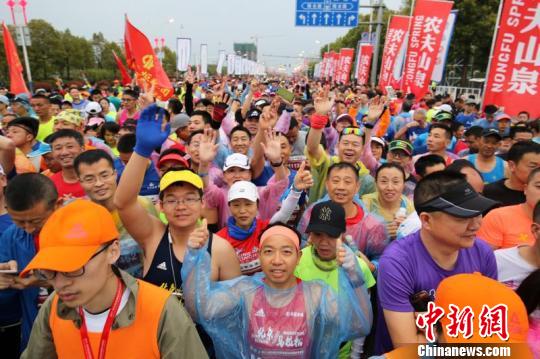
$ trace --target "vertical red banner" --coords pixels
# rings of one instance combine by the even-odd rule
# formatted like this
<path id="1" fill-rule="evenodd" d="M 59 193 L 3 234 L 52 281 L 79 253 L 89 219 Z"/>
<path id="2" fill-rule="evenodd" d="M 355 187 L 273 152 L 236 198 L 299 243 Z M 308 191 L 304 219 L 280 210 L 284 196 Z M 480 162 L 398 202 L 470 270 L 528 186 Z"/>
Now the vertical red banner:
<path id="1" fill-rule="evenodd" d="M 515 116 L 521 111 L 528 111 L 532 118 L 538 118 L 540 114 L 540 107 L 537 102 L 540 83 L 540 3 L 536 0 L 530 0 L 512 1 L 504 0 L 499 21 L 499 28 L 497 32 L 490 65 L 488 72 L 483 104 L 493 104 L 504 107 L 504 112 Z"/>
<path id="2" fill-rule="evenodd" d="M 356 76 L 358 84 L 369 84 L 369 78 L 372 58 L 373 52 L 373 45 L 364 43 L 365 44 L 360 44 L 358 57 L 359 56 L 358 72 Z"/>
<path id="3" fill-rule="evenodd" d="M 156 98 L 163 101 L 167 100 L 174 95 L 173 89 L 170 81 L 154 51 L 154 50 L 147 37 L 139 30 L 132 25 L 126 17 L 125 22 L 125 36 L 124 36 L 126 52 L 126 58 L 128 65 L 135 71 L 137 79 L 144 84 L 150 87 L 154 82 L 155 86 L 155 90 L 154 94 Z"/>
<path id="4" fill-rule="evenodd" d="M 452 1 L 426 0 L 418 0 L 416 4 L 411 22 L 410 30 L 409 43 L 403 75 L 402 88 L 405 92 L 414 94 L 419 99 L 423 97 L 428 90 L 432 75 L 435 66 L 447 20 L 453 5 Z"/>
<path id="5" fill-rule="evenodd" d="M 29 93 L 29 91 L 26 86 L 22 71 L 24 70 L 20 62 L 16 47 L 10 32 L 8 28 L 5 23 L 2 23 L 3 37 L 4 45 L 9 72 L 10 86 L 10 92 L 14 94 Z"/>
<path id="6" fill-rule="evenodd" d="M 334 66 L 332 76 L 334 82 L 339 82 L 339 81 L 341 77 L 340 70 L 341 72 L 341 53 L 334 53 L 336 52 L 332 53 L 333 58 L 333 62 Z"/>
<path id="7" fill-rule="evenodd" d="M 350 48 L 342 48 L 340 51 L 340 75 L 339 82 L 346 84 L 349 82 L 352 65 L 354 58 L 354 49 Z"/>
<path id="8" fill-rule="evenodd" d="M 328 65 L 329 52 L 325 52 L 323 55 L 323 59 L 321 63 L 320 69 L 320 73 L 319 77 L 322 79 L 326 77 L 326 72 Z"/>
<path id="9" fill-rule="evenodd" d="M 326 80 L 330 80 L 334 76 L 335 62 L 335 53 L 333 50 L 328 53 L 328 59 L 326 71 Z"/>
<path id="10" fill-rule="evenodd" d="M 410 17 L 408 16 L 392 16 L 386 35 L 386 37 L 381 64 L 381 69 L 378 83 L 380 88 L 384 90 L 385 86 L 391 86 L 395 88 L 398 88 L 401 78 L 403 61 L 404 59 L 408 36 L 407 36 Z"/>

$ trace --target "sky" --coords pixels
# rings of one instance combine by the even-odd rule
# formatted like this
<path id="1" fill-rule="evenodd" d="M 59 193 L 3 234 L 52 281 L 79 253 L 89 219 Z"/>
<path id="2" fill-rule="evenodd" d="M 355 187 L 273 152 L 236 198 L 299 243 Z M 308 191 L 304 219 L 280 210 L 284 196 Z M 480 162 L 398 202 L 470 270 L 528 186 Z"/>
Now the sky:
<path id="1" fill-rule="evenodd" d="M 59 30 L 69 29 L 75 35 L 90 38 L 93 32 L 102 32 L 108 41 L 122 41 L 124 29 L 123 15 L 127 13 L 131 23 L 145 33 L 152 43 L 156 37 L 165 39 L 165 45 L 175 50 L 176 46 L 176 37 L 192 37 L 192 51 L 191 64 L 197 62 L 201 42 L 208 44 L 209 63 L 216 63 L 219 49 L 232 52 L 234 42 L 255 42 L 254 37 L 258 37 L 259 60 L 272 67 L 284 64 L 298 64 L 300 59 L 288 58 L 279 56 L 295 56 L 318 57 L 321 45 L 332 41 L 346 33 L 350 28 L 294 27 L 295 0 L 151 0 L 27 0 L 27 12 L 28 20 L 38 18 L 46 20 Z M 0 6 L 0 19 L 12 24 L 10 13 L 3 0 Z M 402 0 L 383 0 L 388 8 L 395 10 L 401 5 Z M 368 5 L 370 0 L 360 0 L 360 5 Z"/>

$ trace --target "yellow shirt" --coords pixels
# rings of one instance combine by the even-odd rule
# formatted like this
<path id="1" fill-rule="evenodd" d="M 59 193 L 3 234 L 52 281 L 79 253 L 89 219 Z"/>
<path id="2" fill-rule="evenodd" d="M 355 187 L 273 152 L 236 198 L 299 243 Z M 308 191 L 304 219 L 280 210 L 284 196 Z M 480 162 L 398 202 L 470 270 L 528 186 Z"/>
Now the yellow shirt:
<path id="1" fill-rule="evenodd" d="M 50 120 L 46 123 L 40 123 L 37 136 L 36 139 L 43 142 L 46 137 L 53 133 L 53 129 L 55 117 L 53 115 Z"/>

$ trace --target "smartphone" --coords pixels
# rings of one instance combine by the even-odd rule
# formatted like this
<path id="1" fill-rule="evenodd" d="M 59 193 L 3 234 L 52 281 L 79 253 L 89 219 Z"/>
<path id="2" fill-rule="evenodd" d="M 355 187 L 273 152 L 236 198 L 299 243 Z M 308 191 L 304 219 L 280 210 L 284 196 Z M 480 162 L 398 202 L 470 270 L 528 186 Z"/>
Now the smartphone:
<path id="1" fill-rule="evenodd" d="M 277 89 L 276 94 L 285 100 L 291 103 L 294 99 L 294 94 L 284 88 L 281 87 Z"/>

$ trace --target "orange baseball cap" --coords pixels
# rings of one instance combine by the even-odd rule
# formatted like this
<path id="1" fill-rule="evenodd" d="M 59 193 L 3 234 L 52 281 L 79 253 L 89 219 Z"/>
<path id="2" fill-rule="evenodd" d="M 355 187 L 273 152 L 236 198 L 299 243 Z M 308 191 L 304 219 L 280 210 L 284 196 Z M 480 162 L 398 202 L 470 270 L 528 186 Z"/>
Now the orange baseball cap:
<path id="1" fill-rule="evenodd" d="M 46 222 L 40 233 L 39 244 L 40 248 L 37 254 L 21 273 L 21 277 L 33 269 L 44 269 L 65 272 L 74 271 L 84 266 L 101 245 L 116 239 L 120 236 L 111 215 L 106 208 L 87 200 L 79 199 L 55 211 Z"/>
<path id="2" fill-rule="evenodd" d="M 446 326 L 451 323 L 446 314 L 441 320 L 445 342 L 450 343 L 526 343 L 529 326 L 527 311 L 520 297 L 511 289 L 498 281 L 484 276 L 479 273 L 472 274 L 459 274 L 444 279 L 439 285 L 436 292 L 435 304 L 444 309 L 446 313 L 450 313 L 450 304 L 454 304 L 461 310 L 469 305 L 474 313 L 473 324 L 473 334 L 469 339 L 464 339 L 462 333 L 455 338 L 447 335 Z M 494 307 L 500 304 L 507 305 L 507 318 L 509 339 L 505 342 L 496 334 L 485 338 L 479 335 L 478 325 L 479 317 L 484 305 Z"/>

